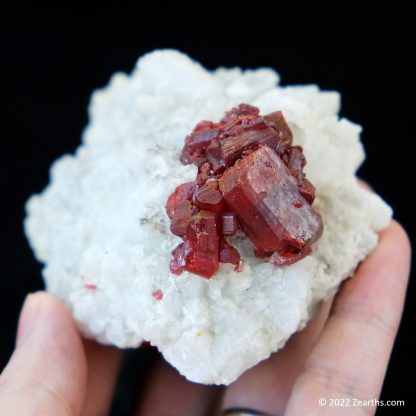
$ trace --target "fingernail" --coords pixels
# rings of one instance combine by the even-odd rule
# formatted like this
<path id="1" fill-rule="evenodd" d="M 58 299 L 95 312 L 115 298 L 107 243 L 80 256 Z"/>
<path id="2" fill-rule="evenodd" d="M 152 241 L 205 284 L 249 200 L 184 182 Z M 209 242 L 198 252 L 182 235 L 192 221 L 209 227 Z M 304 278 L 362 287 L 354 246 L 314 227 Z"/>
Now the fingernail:
<path id="1" fill-rule="evenodd" d="M 39 296 L 35 293 L 27 296 L 23 305 L 19 318 L 18 328 L 16 338 L 16 343 L 17 347 L 20 344 L 28 337 L 35 325 L 35 321 L 38 314 L 39 306 Z"/>

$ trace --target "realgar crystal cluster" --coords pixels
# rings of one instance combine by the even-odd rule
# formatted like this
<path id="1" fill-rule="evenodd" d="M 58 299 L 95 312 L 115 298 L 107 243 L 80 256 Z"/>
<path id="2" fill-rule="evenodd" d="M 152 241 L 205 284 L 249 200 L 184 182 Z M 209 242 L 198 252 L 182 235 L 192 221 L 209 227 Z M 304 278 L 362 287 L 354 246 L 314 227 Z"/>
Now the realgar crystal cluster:
<path id="1" fill-rule="evenodd" d="M 178 186 L 168 199 L 166 209 L 171 221 L 170 231 L 185 241 L 174 249 L 170 268 L 173 273 L 179 274 L 186 270 L 206 278 L 212 277 L 218 269 L 220 262 L 234 264 L 236 271 L 241 271 L 243 264 L 238 251 L 227 242 L 226 237 L 233 236 L 240 227 L 254 245 L 255 255 L 277 266 L 292 264 L 306 256 L 311 250 L 311 246 L 321 235 L 323 228 L 321 217 L 311 206 L 315 196 L 315 188 L 305 177 L 303 170 L 306 160 L 300 146 L 292 146 L 292 133 L 280 111 L 261 116 L 258 108 L 242 103 L 226 113 L 221 122 L 201 121 L 186 138 L 180 161 L 186 164 L 193 163 L 199 167 L 196 180 Z"/>

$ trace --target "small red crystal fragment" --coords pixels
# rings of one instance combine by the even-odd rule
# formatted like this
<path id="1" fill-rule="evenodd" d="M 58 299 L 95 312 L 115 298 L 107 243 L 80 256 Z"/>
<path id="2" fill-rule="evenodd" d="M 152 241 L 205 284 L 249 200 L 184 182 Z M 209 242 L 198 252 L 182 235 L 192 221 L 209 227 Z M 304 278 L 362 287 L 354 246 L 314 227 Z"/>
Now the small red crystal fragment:
<path id="1" fill-rule="evenodd" d="M 172 255 L 173 257 L 170 263 L 170 269 L 173 274 L 180 275 L 183 271 L 186 264 L 186 256 L 189 251 L 190 251 L 189 243 L 190 242 L 186 241 L 185 242 L 180 244 L 172 251 Z"/>
<path id="2" fill-rule="evenodd" d="M 230 111 L 226 112 L 222 120 L 220 121 L 225 122 L 226 122 L 230 120 L 230 119 L 237 118 L 241 116 L 258 116 L 259 114 L 259 109 L 256 107 L 246 104 L 243 103 L 233 108 Z"/>
<path id="3" fill-rule="evenodd" d="M 299 191 L 303 198 L 310 204 L 312 204 L 315 198 L 315 188 L 310 181 L 305 178 L 303 178 L 299 185 Z"/>
<path id="4" fill-rule="evenodd" d="M 194 251 L 189 259 L 187 259 L 187 263 L 184 269 L 188 271 L 201 276 L 205 278 L 211 278 L 215 274 L 218 269 L 219 265 L 218 253 L 205 253 L 201 251 Z"/>
<path id="5" fill-rule="evenodd" d="M 224 212 L 221 217 L 222 223 L 222 235 L 225 236 L 234 236 L 238 228 L 238 222 L 236 214 L 233 212 Z"/>
<path id="6" fill-rule="evenodd" d="M 191 241 L 195 247 L 195 251 L 199 251 L 212 254 L 218 254 L 218 231 L 216 218 L 216 214 L 213 212 L 202 210 L 192 217 L 189 222 L 187 230 L 187 239 Z"/>
<path id="7" fill-rule="evenodd" d="M 85 288 L 93 291 L 97 289 L 97 285 L 92 283 L 88 283 L 84 284 L 84 286 Z"/>
<path id="8" fill-rule="evenodd" d="M 163 298 L 163 294 L 162 290 L 159 289 L 159 290 L 153 292 L 152 295 L 156 300 L 162 300 Z"/>
<path id="9" fill-rule="evenodd" d="M 291 172 L 293 176 L 301 180 L 304 176 L 303 172 L 303 168 L 306 164 L 306 160 L 302 152 L 302 148 L 299 146 L 293 146 L 288 152 L 288 161 L 287 166 Z"/>
<path id="10" fill-rule="evenodd" d="M 171 221 L 170 229 L 172 233 L 178 236 L 182 236 L 186 234 L 188 224 L 190 219 L 194 212 L 194 207 L 189 200 L 184 200 L 174 211 Z"/>
<path id="11" fill-rule="evenodd" d="M 219 246 L 216 217 L 216 213 L 202 210 L 190 218 L 187 229 L 185 242 L 181 244 L 172 251 L 173 259 L 170 266 L 172 273 L 179 274 L 184 270 L 194 273 L 206 278 L 210 278 L 218 270 L 219 260 Z"/>
<path id="12" fill-rule="evenodd" d="M 199 188 L 194 195 L 194 203 L 199 209 L 217 212 L 222 212 L 224 209 L 224 203 L 223 198 L 218 186 L 218 182 L 214 179 L 212 180 L 208 180 L 204 185 Z"/>
<path id="13" fill-rule="evenodd" d="M 207 252 L 199 251 L 189 239 L 175 248 L 172 253 L 173 257 L 170 264 L 170 268 L 171 272 L 177 275 L 181 274 L 185 270 L 201 276 L 205 278 L 210 278 L 218 269 L 219 264 L 218 251 L 218 247 L 216 252 Z"/>
<path id="14" fill-rule="evenodd" d="M 179 185 L 171 195 L 168 199 L 166 207 L 166 212 L 171 220 L 175 211 L 181 204 L 185 200 L 191 201 L 194 193 L 194 190 L 197 185 L 197 181 L 192 181 Z"/>
<path id="15" fill-rule="evenodd" d="M 180 158 L 183 163 L 191 163 L 197 160 L 199 161 L 199 165 L 203 163 L 206 148 L 208 147 L 212 140 L 219 136 L 221 130 L 219 124 L 208 121 L 202 121 L 196 126 L 191 134 L 185 138 L 185 146 L 182 153 Z"/>
<path id="16" fill-rule="evenodd" d="M 232 246 L 224 239 L 220 239 L 220 245 L 219 258 L 221 262 L 226 263 L 230 263 L 236 266 L 236 267 L 240 266 L 241 258 L 237 250 Z"/>
<path id="17" fill-rule="evenodd" d="M 216 173 L 220 173 L 224 171 L 226 167 L 225 162 L 223 159 L 221 154 L 220 141 L 219 139 L 216 139 L 211 142 L 211 144 L 207 147 L 206 152 L 206 156 L 208 161 L 211 165 L 214 172 Z"/>
<path id="18" fill-rule="evenodd" d="M 252 121 L 252 125 L 246 128 L 242 125 L 236 126 L 232 129 L 226 132 L 228 136 L 221 140 L 220 140 L 219 144 L 221 159 L 223 160 L 224 166 L 229 167 L 233 165 L 236 160 L 240 158 L 243 152 L 260 144 L 264 144 L 274 149 L 279 145 L 279 134 L 272 128 L 267 125 L 262 117 L 259 117 Z"/>
<path id="19" fill-rule="evenodd" d="M 268 125 L 272 127 L 279 135 L 279 142 L 278 146 L 274 149 L 277 153 L 282 154 L 288 149 L 289 149 L 292 143 L 293 137 L 292 133 L 281 111 L 277 111 L 264 116 L 264 118 Z"/>
<path id="20" fill-rule="evenodd" d="M 208 164 L 207 162 L 200 166 L 199 171 L 197 177 L 197 181 L 204 183 L 207 179 L 212 178 L 214 175 L 214 170 L 213 172 L 212 167 L 209 162 Z"/>

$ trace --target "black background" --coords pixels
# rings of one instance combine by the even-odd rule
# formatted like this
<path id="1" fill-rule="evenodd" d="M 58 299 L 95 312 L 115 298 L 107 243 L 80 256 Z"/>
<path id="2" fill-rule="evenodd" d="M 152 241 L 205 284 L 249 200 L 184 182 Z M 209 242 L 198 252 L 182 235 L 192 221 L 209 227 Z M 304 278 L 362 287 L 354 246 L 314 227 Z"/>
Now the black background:
<path id="1" fill-rule="evenodd" d="M 49 27 L 29 28 L 25 31 L 6 30 L 1 39 L 1 67 L 3 72 L 1 80 L 1 100 L 5 106 L 1 143 L 1 203 L 3 214 L 1 298 L 0 307 L 0 369 L 5 365 L 12 351 L 18 312 L 26 293 L 42 288 L 41 267 L 34 259 L 22 231 L 24 204 L 30 194 L 41 191 L 48 182 L 48 169 L 52 161 L 64 153 L 73 152 L 79 143 L 81 132 L 87 121 L 86 109 L 92 90 L 106 85 L 113 72 L 120 70 L 130 72 L 138 56 L 155 48 L 175 47 L 189 54 L 210 69 L 220 65 L 250 67 L 269 66 L 278 70 L 283 84 L 317 83 L 322 89 L 337 90 L 343 95 L 341 115 L 363 125 L 362 138 L 369 156 L 359 173 L 394 207 L 396 217 L 404 226 L 413 240 L 415 235 L 415 223 L 411 218 L 414 189 L 413 173 L 414 157 L 411 150 L 414 134 L 414 106 L 410 91 L 412 81 L 407 52 L 402 53 L 393 45 L 370 46 L 359 48 L 335 47 L 305 47 L 277 42 L 270 35 L 256 34 L 249 38 L 232 36 L 224 43 L 224 37 L 201 36 L 194 33 L 105 34 L 83 29 L 84 19 L 76 20 L 77 30 L 65 18 L 56 20 Z M 382 395 L 383 400 L 406 400 L 406 408 L 390 410 L 395 414 L 410 414 L 415 402 L 412 384 L 405 381 L 413 377 L 414 359 L 412 346 L 415 285 L 411 280 L 403 320 L 389 367 Z M 377 414 L 386 414 L 387 410 L 379 410 Z"/>

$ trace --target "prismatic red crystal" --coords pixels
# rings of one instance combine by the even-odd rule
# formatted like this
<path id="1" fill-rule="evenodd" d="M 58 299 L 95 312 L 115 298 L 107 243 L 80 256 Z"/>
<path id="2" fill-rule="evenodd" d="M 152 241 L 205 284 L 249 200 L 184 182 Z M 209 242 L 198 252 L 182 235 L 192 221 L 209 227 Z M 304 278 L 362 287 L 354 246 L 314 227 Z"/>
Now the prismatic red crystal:
<path id="1" fill-rule="evenodd" d="M 239 221 L 245 233 L 250 239 L 258 250 L 270 257 L 275 252 L 281 253 L 303 251 L 305 247 L 313 243 L 320 235 L 322 224 L 320 216 L 301 195 L 298 188 L 296 179 L 291 175 L 290 171 L 275 151 L 263 145 L 226 170 L 219 182 L 227 206 L 238 215 Z"/>
<path id="2" fill-rule="evenodd" d="M 258 108 L 243 103 L 226 113 L 220 122 L 201 121 L 187 137 L 180 158 L 183 163 L 194 163 L 199 167 L 196 180 L 178 186 L 168 199 L 166 210 L 171 222 L 171 232 L 185 240 L 171 252 L 173 256 L 170 267 L 172 273 L 179 274 L 185 270 L 210 279 L 218 269 L 220 262 L 233 264 L 236 271 L 241 271 L 243 266 L 239 253 L 225 238 L 235 235 L 239 227 L 253 243 L 255 255 L 277 266 L 292 264 L 310 253 L 312 244 L 320 237 L 323 229 L 321 217 L 312 207 L 315 195 L 315 188 L 305 177 L 303 171 L 306 161 L 301 147 L 292 145 L 292 133 L 280 110 L 261 117 Z"/>
<path id="3" fill-rule="evenodd" d="M 209 211 L 201 210 L 190 218 L 187 225 L 186 236 L 186 241 L 178 246 L 173 252 L 173 259 L 171 262 L 171 271 L 176 274 L 180 274 L 184 270 L 209 278 L 217 271 L 219 260 L 219 241 L 217 225 L 216 214 Z"/>

